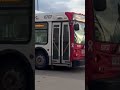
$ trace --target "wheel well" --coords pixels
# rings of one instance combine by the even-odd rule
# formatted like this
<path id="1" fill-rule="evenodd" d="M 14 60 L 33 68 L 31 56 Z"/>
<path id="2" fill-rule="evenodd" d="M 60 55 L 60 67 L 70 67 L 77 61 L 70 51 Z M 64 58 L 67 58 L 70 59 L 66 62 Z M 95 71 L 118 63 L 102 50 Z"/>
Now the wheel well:
<path id="1" fill-rule="evenodd" d="M 1 61 L 0 62 L 5 63 L 10 62 L 8 63 L 13 62 L 17 62 L 22 63 L 20 62 L 25 63 L 26 59 L 27 60 L 24 55 L 20 54 L 22 53 L 14 52 L 5 52 L 1 54 L 0 55 L 0 59 Z M 7 61 L 8 62 L 5 61 L 6 59 Z M 3 59 L 4 59 L 4 60 L 3 61 Z M 17 59 L 17 60 L 16 61 L 16 59 Z"/>
<path id="2" fill-rule="evenodd" d="M 39 52 L 41 52 L 48 58 L 46 59 L 50 59 L 49 58 L 48 54 L 45 49 L 41 48 L 36 48 L 35 50 L 35 54 Z M 50 60 L 48 60 L 48 61 L 49 61 Z"/>
<path id="3" fill-rule="evenodd" d="M 1 67 L 5 67 L 11 64 L 15 64 L 13 65 L 17 64 L 15 65 L 21 65 L 19 66 L 23 68 L 26 69 L 27 72 L 28 70 L 28 73 L 32 75 L 33 73 L 33 71 L 28 59 L 21 53 L 17 51 L 11 50 L 6 50 L 1 52 L 0 53 L 0 65 Z"/>
<path id="4" fill-rule="evenodd" d="M 3 50 L 5 51 L 1 51 L 0 54 L 0 69 L 2 70 L 4 68 L 9 68 L 9 66 L 13 66 L 16 65 L 14 66 L 20 65 L 20 68 L 23 68 L 26 72 L 28 83 L 31 87 L 30 89 L 28 86 L 29 90 L 33 90 L 34 88 L 34 72 L 27 58 L 21 53 L 15 50 Z"/>

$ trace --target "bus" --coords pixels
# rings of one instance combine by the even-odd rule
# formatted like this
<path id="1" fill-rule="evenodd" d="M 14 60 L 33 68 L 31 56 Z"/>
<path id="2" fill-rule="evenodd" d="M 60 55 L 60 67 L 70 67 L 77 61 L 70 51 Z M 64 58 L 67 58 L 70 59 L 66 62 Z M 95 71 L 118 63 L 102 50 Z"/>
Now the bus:
<path id="1" fill-rule="evenodd" d="M 58 13 L 41 13 L 35 14 L 35 57 L 36 57 L 35 61 L 35 65 L 37 69 L 44 69 L 49 66 L 58 66 L 73 67 L 77 67 L 81 65 L 84 65 L 85 47 L 84 48 L 85 38 L 84 34 L 85 20 L 85 15 L 77 13 L 71 12 L 60 12 Z"/>
<path id="2" fill-rule="evenodd" d="M 34 0 L 0 0 L 0 90 L 34 90 L 35 88 L 34 83 L 35 85 L 34 79 L 35 61 L 34 39 L 34 17 L 35 17 L 34 10 Z"/>
<path id="3" fill-rule="evenodd" d="M 86 20 L 85 33 L 86 39 L 85 37 L 86 45 L 86 54 L 85 52 L 86 58 L 86 88 L 89 90 L 120 90 L 120 0 L 86 0 Z"/>

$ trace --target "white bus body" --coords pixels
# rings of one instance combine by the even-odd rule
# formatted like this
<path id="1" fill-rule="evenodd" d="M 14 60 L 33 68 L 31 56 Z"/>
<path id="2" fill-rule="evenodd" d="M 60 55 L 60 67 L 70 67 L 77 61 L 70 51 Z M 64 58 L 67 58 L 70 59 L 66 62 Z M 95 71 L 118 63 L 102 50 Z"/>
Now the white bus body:
<path id="1" fill-rule="evenodd" d="M 84 49 L 82 50 L 83 52 L 80 59 L 80 57 L 78 54 L 79 57 L 76 57 L 76 60 L 73 60 L 72 54 L 74 54 L 71 50 L 73 49 L 74 51 L 75 47 L 78 48 L 82 46 L 79 44 L 75 44 L 73 40 L 74 38 L 74 32 L 73 28 L 72 28 L 75 23 L 79 22 L 83 24 L 84 27 L 85 17 L 85 16 L 81 14 L 77 14 L 72 12 L 62 12 L 60 13 L 39 13 L 35 15 L 35 34 L 36 39 L 35 46 L 36 50 L 35 50 L 37 55 L 36 56 L 36 61 L 37 65 L 36 66 L 37 68 L 41 68 L 42 65 L 45 66 L 47 65 L 43 65 L 43 64 L 47 64 L 41 59 L 47 57 L 47 63 L 48 65 L 65 66 L 72 67 L 73 61 L 79 61 L 83 62 L 84 60 Z M 42 55 L 37 54 L 39 53 L 39 50 L 43 50 L 44 55 L 41 56 L 46 56 L 44 57 L 38 57 Z M 38 36 L 39 31 L 40 32 L 44 33 L 41 35 L 39 34 Z M 84 38 L 84 35 L 82 35 L 80 36 Z M 39 29 L 42 28 L 43 26 L 43 29 Z M 85 30 L 81 31 L 84 32 L 84 31 Z M 65 36 L 64 34 L 65 32 Z"/>

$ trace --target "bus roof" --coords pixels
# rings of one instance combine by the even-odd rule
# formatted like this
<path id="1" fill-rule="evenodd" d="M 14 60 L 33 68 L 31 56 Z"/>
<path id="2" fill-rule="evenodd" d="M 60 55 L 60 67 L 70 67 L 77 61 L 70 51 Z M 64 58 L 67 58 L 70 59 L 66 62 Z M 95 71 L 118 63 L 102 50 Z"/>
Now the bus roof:
<path id="1" fill-rule="evenodd" d="M 61 12 L 59 13 L 36 13 L 35 16 L 35 22 L 49 21 L 62 21 L 75 20 L 83 22 L 85 22 L 85 15 L 81 14 L 81 13 L 67 12 Z"/>

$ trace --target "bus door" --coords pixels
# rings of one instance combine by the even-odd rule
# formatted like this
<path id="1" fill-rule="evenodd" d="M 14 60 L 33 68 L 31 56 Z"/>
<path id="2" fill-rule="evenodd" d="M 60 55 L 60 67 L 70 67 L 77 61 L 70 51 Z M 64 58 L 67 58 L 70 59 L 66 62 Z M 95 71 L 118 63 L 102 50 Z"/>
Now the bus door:
<path id="1" fill-rule="evenodd" d="M 69 31 L 70 33 L 69 24 L 68 22 L 63 22 L 62 25 L 62 37 L 61 44 L 62 48 L 61 46 L 62 55 L 61 58 L 62 62 L 61 60 L 62 63 L 66 63 L 66 64 L 70 62 L 70 35 Z"/>
<path id="2" fill-rule="evenodd" d="M 58 63 L 59 65 L 60 61 L 60 35 L 61 31 L 60 33 L 61 29 L 61 23 L 55 22 L 54 21 L 52 28 L 53 26 L 52 33 L 52 63 Z"/>
<path id="3" fill-rule="evenodd" d="M 69 33 L 69 23 L 65 22 L 62 23 L 62 27 L 61 28 L 61 23 L 59 22 L 54 22 L 53 25 L 53 29 L 52 42 L 53 40 L 52 45 L 52 57 L 53 63 L 58 63 L 62 64 L 70 62 L 69 61 L 70 51 L 69 42 L 70 44 L 69 40 L 70 42 Z"/>

